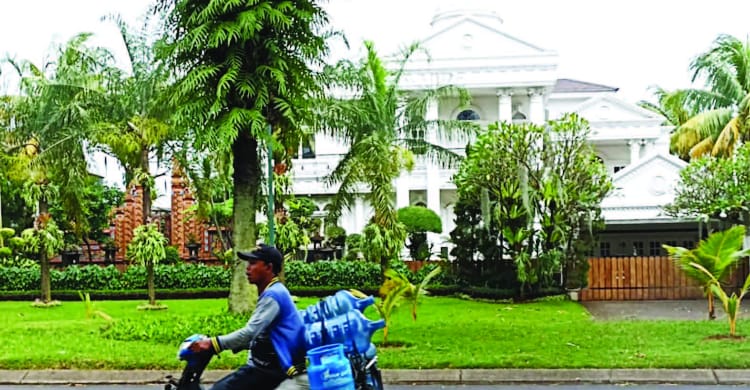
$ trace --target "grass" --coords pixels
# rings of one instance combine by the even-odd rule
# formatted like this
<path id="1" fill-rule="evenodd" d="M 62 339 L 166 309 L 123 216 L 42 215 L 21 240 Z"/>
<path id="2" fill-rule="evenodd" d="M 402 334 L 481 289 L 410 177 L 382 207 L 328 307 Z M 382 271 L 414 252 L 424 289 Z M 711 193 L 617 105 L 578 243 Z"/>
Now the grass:
<path id="1" fill-rule="evenodd" d="M 407 306 L 397 309 L 393 316 L 388 345 L 378 347 L 379 365 L 384 368 L 643 368 L 750 368 L 750 341 L 714 338 L 729 333 L 726 321 L 640 321 L 594 322 L 581 304 L 562 300 L 553 300 L 519 304 L 479 302 L 447 297 L 427 297 L 421 302 L 416 323 L 412 320 Z M 185 336 L 206 331 L 189 320 L 199 317 L 226 317 L 226 299 L 164 300 L 169 309 L 157 311 L 138 311 L 138 301 L 95 301 L 87 308 L 85 302 L 65 302 L 61 306 L 42 309 L 31 307 L 30 302 L 0 302 L 0 337 L 3 341 L 0 351 L 0 369 L 80 368 L 85 369 L 180 369 L 183 364 L 175 359 L 176 348 Z M 106 338 L 102 330 L 109 322 L 100 316 L 86 316 L 93 309 L 106 313 L 116 321 L 156 324 L 164 332 L 136 334 L 129 340 Z M 235 368 L 245 361 L 246 353 L 234 354 L 225 352 L 211 363 L 211 368 Z M 738 334 L 750 326 L 750 320 L 741 320 L 738 325 Z M 316 302 L 316 298 L 302 298 L 298 305 L 303 307 Z M 378 331 L 373 338 L 377 346 L 382 340 L 382 332 Z M 373 319 L 378 317 L 370 307 L 366 314 Z"/>

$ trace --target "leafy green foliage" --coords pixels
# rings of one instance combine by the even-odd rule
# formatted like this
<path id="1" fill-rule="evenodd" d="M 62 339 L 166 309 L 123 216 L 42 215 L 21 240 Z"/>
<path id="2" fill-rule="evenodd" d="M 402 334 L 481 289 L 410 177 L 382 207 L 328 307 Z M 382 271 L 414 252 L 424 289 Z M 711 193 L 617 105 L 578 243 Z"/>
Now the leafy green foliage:
<path id="1" fill-rule="evenodd" d="M 287 139 L 297 139 L 309 118 L 310 98 L 322 94 L 324 87 L 317 70 L 322 68 L 328 52 L 327 14 L 317 2 L 309 0 L 273 1 L 264 0 L 251 2 L 239 1 L 159 0 L 156 8 L 167 13 L 162 58 L 169 58 L 174 67 L 173 73 L 178 76 L 171 102 L 175 109 L 175 126 L 191 130 L 195 148 L 232 153 L 234 216 L 232 235 L 235 249 L 244 250 L 254 247 L 256 242 L 255 217 L 259 210 L 258 193 L 261 183 L 260 174 L 259 145 L 289 147 Z M 244 268 L 239 262 L 234 268 L 229 303 L 232 312 L 250 312 L 252 291 L 244 276 Z"/>
<path id="2" fill-rule="evenodd" d="M 166 258 L 165 245 L 167 244 L 167 240 L 159 230 L 157 224 L 145 224 L 135 228 L 133 232 L 133 238 L 128 247 L 126 255 L 133 261 L 146 267 L 149 296 L 149 305 L 156 305 L 155 297 L 154 274 L 154 266 Z"/>
<path id="3" fill-rule="evenodd" d="M 676 187 L 674 201 L 663 208 L 668 215 L 675 217 L 699 219 L 705 221 L 712 219 L 721 219 L 734 223 L 740 223 L 750 204 L 750 145 L 745 144 L 736 149 L 731 159 L 719 158 L 709 156 L 692 159 L 686 168 L 680 172 L 680 181 Z"/>
<path id="4" fill-rule="evenodd" d="M 312 263 L 301 261 L 286 261 L 285 266 L 285 283 L 291 287 L 316 287 L 339 286 L 343 288 L 370 287 L 378 286 L 381 282 L 380 268 L 376 264 L 360 261 L 320 261 Z M 112 265 L 105 267 L 90 265 L 86 266 L 70 266 L 61 270 L 51 269 L 51 286 L 56 290 L 76 290 L 83 291 L 106 290 L 129 290 L 148 289 L 148 270 L 143 266 L 130 266 L 123 272 L 118 271 L 116 267 Z M 155 265 L 154 270 L 155 288 L 164 289 L 229 288 L 231 271 L 224 267 L 182 263 L 174 265 Z M 0 291 L 26 291 L 38 289 L 40 278 L 39 266 L 25 268 L 13 267 L 0 267 Z"/>
<path id="5" fill-rule="evenodd" d="M 553 276 L 562 266 L 567 280 L 571 269 L 578 275 L 585 274 L 586 253 L 593 246 L 596 232 L 603 227 L 600 206 L 601 201 L 611 189 L 611 180 L 588 142 L 589 127 L 587 122 L 575 114 L 566 114 L 560 120 L 550 121 L 545 125 L 500 123 L 490 126 L 469 149 L 467 158 L 461 166 L 455 180 L 460 193 L 479 194 L 484 190 L 488 191 L 487 202 L 491 203 L 491 218 L 481 218 L 484 226 L 500 225 L 501 256 L 509 256 L 514 263 L 523 294 L 554 283 Z"/>
<path id="6" fill-rule="evenodd" d="M 343 247 L 346 242 L 346 231 L 343 227 L 336 225 L 328 225 L 325 230 L 325 235 L 327 240 L 331 246 L 336 247 Z"/>
<path id="7" fill-rule="evenodd" d="M 108 339 L 124 341 L 143 341 L 170 344 L 175 342 L 177 338 L 187 335 L 199 333 L 212 335 L 227 334 L 244 327 L 248 316 L 236 314 L 224 313 L 219 315 L 190 317 L 180 317 L 174 316 L 154 318 L 145 318 L 118 320 L 103 328 L 102 336 Z"/>
<path id="8" fill-rule="evenodd" d="M 701 242 L 698 247 L 692 250 L 680 247 L 664 246 L 685 272 L 689 276 L 701 284 L 710 298 L 714 295 L 720 298 L 723 308 L 727 315 L 730 329 L 730 336 L 735 336 L 737 319 L 742 299 L 750 287 L 750 275 L 746 280 L 738 295 L 733 292 L 730 296 L 722 287 L 722 283 L 740 259 L 750 255 L 750 250 L 742 250 L 743 242 L 745 235 L 745 226 L 735 226 L 727 230 L 714 233 Z M 713 303 L 710 299 L 710 310 L 713 310 Z"/>
<path id="9" fill-rule="evenodd" d="M 745 226 L 735 226 L 725 231 L 715 232 L 700 242 L 698 246 L 694 249 L 664 245 L 663 246 L 688 277 L 692 278 L 700 284 L 709 298 L 709 318 L 713 318 L 713 297 L 711 293 L 714 289 L 713 285 L 722 283 L 740 259 L 749 255 L 750 250 L 742 250 L 745 233 Z M 724 300 L 724 296 L 719 295 Z"/>
<path id="10" fill-rule="evenodd" d="M 354 233 L 347 236 L 345 242 L 346 248 L 346 252 L 344 256 L 344 259 L 349 261 L 358 260 L 362 254 L 362 235 L 358 233 Z"/>
<path id="11" fill-rule="evenodd" d="M 179 251 L 175 246 L 170 245 L 164 247 L 165 253 L 165 258 L 161 262 L 161 264 L 169 265 L 173 265 L 178 264 L 182 262 Z"/>
<path id="12" fill-rule="evenodd" d="M 20 234 L 24 244 L 24 250 L 29 253 L 36 254 L 40 254 L 42 250 L 46 256 L 51 257 L 64 247 L 63 232 L 57 226 L 54 220 L 49 219 L 41 228 L 32 228 L 26 229 Z"/>
<path id="13" fill-rule="evenodd" d="M 379 290 L 379 294 L 381 299 L 376 305 L 377 310 L 385 321 L 386 325 L 383 334 L 383 343 L 387 345 L 387 339 L 391 323 L 391 317 L 395 308 L 401 300 L 406 300 L 410 302 L 412 307 L 411 310 L 412 318 L 415 322 L 417 318 L 417 310 L 418 298 L 427 292 L 425 288 L 432 278 L 441 272 L 441 268 L 434 268 L 427 274 L 418 286 L 411 284 L 405 275 L 389 268 L 384 274 L 385 280 Z"/>
<path id="14" fill-rule="evenodd" d="M 750 40 L 743 41 L 730 35 L 721 34 L 717 37 L 709 50 L 696 56 L 689 66 L 694 73 L 693 80 L 701 79 L 705 81 L 705 89 L 691 89 L 674 91 L 675 94 L 681 95 L 685 110 L 693 115 L 672 132 L 670 148 L 672 152 L 684 159 L 688 159 L 708 155 L 725 157 L 731 156 L 736 145 L 747 141 L 750 131 L 750 80 L 747 76 L 750 72 Z"/>
<path id="15" fill-rule="evenodd" d="M 493 288 L 503 288 L 515 290 L 518 285 L 514 263 L 502 260 L 502 245 L 497 245 L 497 239 L 500 235 L 500 228 L 491 219 L 484 221 L 480 206 L 479 192 L 473 193 L 465 191 L 459 193 L 459 198 L 454 208 L 455 216 L 455 228 L 450 234 L 451 241 L 455 244 L 450 253 L 455 259 L 455 264 L 451 269 L 451 273 L 463 284 L 474 286 L 485 286 Z"/>
<path id="16" fill-rule="evenodd" d="M 128 256 L 130 260 L 135 262 L 140 265 L 157 264 L 166 258 L 165 247 L 167 240 L 159 230 L 157 224 L 148 224 L 139 226 L 134 229 L 134 238 L 128 246 Z"/>
<path id="17" fill-rule="evenodd" d="M 442 233 L 442 223 L 440 217 L 432 210 L 428 208 L 420 206 L 408 206 L 398 210 L 398 218 L 401 223 L 403 223 L 408 233 L 422 233 L 427 232 L 438 233 Z"/>
<path id="18" fill-rule="evenodd" d="M 319 261 L 310 263 L 298 261 L 290 261 L 285 263 L 285 283 L 291 287 L 302 286 L 349 286 L 353 287 L 372 286 L 376 286 L 380 284 L 381 275 L 379 265 L 370 262 L 354 261 Z"/>
<path id="19" fill-rule="evenodd" d="M 333 88 L 348 91 L 353 98 L 330 97 L 316 105 L 316 127 L 349 145 L 349 149 L 326 179 L 327 184 L 340 186 L 331 204 L 331 209 L 328 217 L 330 222 L 337 222 L 343 209 L 350 208 L 360 192 L 361 184 L 368 190 L 363 196 L 374 210 L 374 215 L 364 232 L 365 239 L 363 251 L 367 258 L 380 263 L 384 271 L 390 259 L 397 257 L 405 242 L 405 232 L 397 217 L 392 204 L 393 182 L 405 170 L 412 170 L 415 155 L 423 156 L 428 161 L 455 167 L 461 159 L 459 155 L 428 141 L 432 135 L 442 135 L 450 138 L 474 133 L 475 125 L 467 121 L 427 119 L 428 107 L 434 108 L 440 99 L 458 98 L 460 104 L 466 104 L 470 98 L 465 90 L 452 86 L 424 90 L 417 94 L 401 90 L 398 84 L 411 58 L 419 49 L 415 44 L 403 51 L 393 71 L 387 70 L 372 42 L 365 42 L 366 55 L 357 63 L 343 61 L 327 69 Z"/>
<path id="20" fill-rule="evenodd" d="M 428 245 L 426 232 L 438 233 L 442 233 L 442 223 L 440 217 L 432 210 L 425 207 L 417 206 L 408 206 L 398 210 L 398 216 L 399 222 L 403 223 L 408 233 L 409 242 L 407 246 L 409 250 L 412 260 L 425 260 L 430 258 L 432 250 L 432 246 Z"/>
<path id="21" fill-rule="evenodd" d="M 395 221 L 395 224 L 389 228 L 385 228 L 375 223 L 371 223 L 365 226 L 363 233 L 363 238 L 361 248 L 366 260 L 381 264 L 381 269 L 383 266 L 383 261 L 390 261 L 398 258 L 398 255 L 403 247 L 406 237 L 406 230 L 400 222 Z"/>

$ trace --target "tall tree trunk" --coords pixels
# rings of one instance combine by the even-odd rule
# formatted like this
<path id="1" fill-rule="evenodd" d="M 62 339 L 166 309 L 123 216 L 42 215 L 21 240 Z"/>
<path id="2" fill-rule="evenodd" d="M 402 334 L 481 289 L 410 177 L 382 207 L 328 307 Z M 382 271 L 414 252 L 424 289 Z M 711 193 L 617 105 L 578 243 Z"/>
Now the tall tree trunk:
<path id="1" fill-rule="evenodd" d="M 149 183 L 142 183 L 143 198 L 142 207 L 142 219 L 141 223 L 145 225 L 150 222 L 151 204 L 151 188 Z M 143 148 L 141 151 L 141 169 L 145 177 L 150 175 L 149 157 L 148 148 Z"/>
<path id="2" fill-rule="evenodd" d="M 44 240 L 40 240 L 39 250 L 40 270 L 41 276 L 40 274 L 41 284 L 40 288 L 41 296 L 42 303 L 49 303 L 51 299 L 50 272 L 50 265 Z M 46 219 L 42 217 L 48 215 L 48 204 L 43 195 L 38 202 L 39 212 L 37 223 Z M 37 228 L 43 228 L 43 226 L 37 226 Z"/>
<path id="3" fill-rule="evenodd" d="M 156 305 L 155 296 L 154 273 L 154 264 L 153 260 L 146 260 L 147 278 L 147 286 L 149 302 L 150 305 L 154 306 Z"/>
<path id="4" fill-rule="evenodd" d="M 151 222 L 151 187 L 149 182 L 142 183 L 142 219 L 141 223 L 145 225 Z M 153 259 L 148 259 L 145 264 L 147 271 L 147 286 L 149 301 L 150 305 L 155 306 L 156 304 L 155 298 L 154 277 L 154 263 Z M 150 177 L 149 155 L 148 148 L 144 147 L 141 151 L 141 170 L 145 177 Z"/>
<path id="5" fill-rule="evenodd" d="M 250 135 L 248 131 L 240 132 L 232 146 L 234 158 L 233 167 L 234 194 L 233 215 L 233 239 L 235 251 L 253 249 L 256 245 L 256 208 L 261 175 L 258 156 L 258 142 Z M 233 263 L 232 272 L 232 278 L 228 303 L 230 313 L 249 313 L 254 310 L 257 297 L 257 288 L 249 283 L 246 276 L 246 262 L 238 259 Z"/>

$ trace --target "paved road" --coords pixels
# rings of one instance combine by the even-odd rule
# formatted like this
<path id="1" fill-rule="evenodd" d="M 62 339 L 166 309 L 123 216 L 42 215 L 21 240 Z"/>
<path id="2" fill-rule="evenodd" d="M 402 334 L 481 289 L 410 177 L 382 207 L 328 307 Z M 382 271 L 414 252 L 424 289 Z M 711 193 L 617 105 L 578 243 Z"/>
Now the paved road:
<path id="1" fill-rule="evenodd" d="M 387 385 L 385 390 L 445 390 L 449 389 L 464 390 L 508 390 L 512 389 L 517 390 L 622 390 L 623 385 L 616 385 L 611 385 L 458 385 L 454 386 L 438 385 L 417 385 L 413 386 L 405 385 Z M 638 390 L 735 390 L 750 389 L 750 385 L 744 386 L 714 385 L 649 385 L 628 385 L 627 388 L 634 388 Z M 77 389 L 84 390 L 160 390 L 164 387 L 157 385 L 141 385 L 137 386 L 127 385 L 86 385 L 82 386 L 76 386 Z M 25 386 L 17 386 L 0 386 L 0 390 L 71 390 L 71 386 L 39 386 L 35 385 Z"/>

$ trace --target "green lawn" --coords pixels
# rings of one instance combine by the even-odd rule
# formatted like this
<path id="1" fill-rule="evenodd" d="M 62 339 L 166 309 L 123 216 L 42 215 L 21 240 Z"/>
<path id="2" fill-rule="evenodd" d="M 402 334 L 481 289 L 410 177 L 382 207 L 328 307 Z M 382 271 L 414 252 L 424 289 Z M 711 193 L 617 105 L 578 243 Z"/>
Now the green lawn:
<path id="1" fill-rule="evenodd" d="M 750 368 L 750 342 L 710 338 L 728 333 L 726 321 L 650 321 L 594 322 L 579 303 L 558 300 L 519 304 L 478 302 L 446 297 L 426 297 L 420 306 L 418 321 L 412 321 L 407 307 L 399 308 L 394 317 L 388 340 L 400 347 L 379 347 L 379 365 L 384 368 L 492 368 L 504 367 L 525 368 L 625 368 L 648 367 L 679 368 Z M 0 346 L 0 369 L 57 368 L 182 368 L 174 356 L 181 339 L 190 334 L 205 332 L 204 326 L 232 326 L 245 320 L 240 318 L 225 321 L 226 300 L 166 300 L 169 310 L 153 312 L 136 311 L 140 301 L 95 301 L 95 307 L 119 321 L 120 337 L 106 337 L 101 330 L 108 324 L 101 318 L 88 318 L 82 302 L 64 302 L 62 306 L 46 309 L 32 308 L 28 302 L 0 302 Z M 245 360 L 246 355 L 226 352 L 212 362 L 212 368 L 235 368 Z M 738 325 L 738 334 L 749 334 L 750 321 L 741 320 Z M 306 307 L 317 299 L 300 299 L 299 306 Z M 373 340 L 377 343 L 383 339 L 379 330 Z M 375 314 L 368 309 L 368 316 L 375 318 Z"/>

